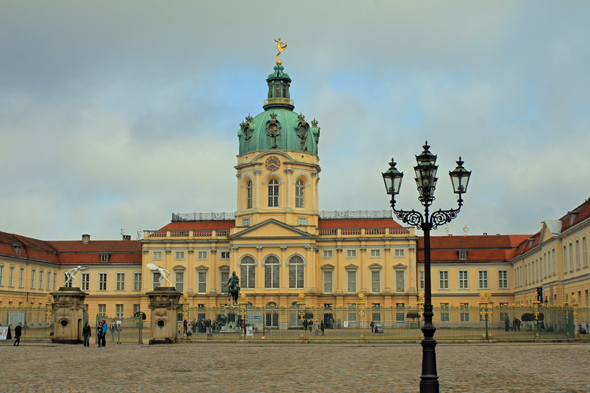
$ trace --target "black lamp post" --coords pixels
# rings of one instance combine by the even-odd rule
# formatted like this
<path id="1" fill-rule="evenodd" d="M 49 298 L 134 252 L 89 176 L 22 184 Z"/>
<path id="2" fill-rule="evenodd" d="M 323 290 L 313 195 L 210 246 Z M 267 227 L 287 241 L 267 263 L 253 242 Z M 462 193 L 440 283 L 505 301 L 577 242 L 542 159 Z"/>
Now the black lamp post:
<path id="1" fill-rule="evenodd" d="M 419 196 L 419 200 L 425 209 L 424 215 L 414 210 L 406 211 L 395 209 L 395 195 L 399 194 L 403 174 L 395 168 L 396 164 L 392 159 L 389 170 L 382 174 L 384 180 L 387 193 L 391 195 L 391 206 L 398 219 L 405 223 L 423 230 L 424 234 L 424 262 L 425 280 L 424 325 L 421 329 L 424 335 L 422 342 L 423 349 L 422 372 L 420 386 L 420 392 L 439 392 L 439 385 L 437 373 L 435 351 L 436 341 L 433 337 L 436 330 L 432 323 L 433 309 L 431 298 L 430 231 L 453 220 L 459 212 L 462 205 L 462 194 L 466 192 L 471 172 L 462 167 L 463 161 L 459 157 L 458 165 L 453 171 L 449 173 L 455 193 L 459 195 L 457 209 L 439 210 L 429 214 L 429 207 L 435 199 L 434 194 L 437 180 L 436 175 L 438 167 L 436 163 L 436 156 L 429 151 L 429 146 L 427 142 L 421 155 L 416 156 L 417 164 L 414 168 Z"/>

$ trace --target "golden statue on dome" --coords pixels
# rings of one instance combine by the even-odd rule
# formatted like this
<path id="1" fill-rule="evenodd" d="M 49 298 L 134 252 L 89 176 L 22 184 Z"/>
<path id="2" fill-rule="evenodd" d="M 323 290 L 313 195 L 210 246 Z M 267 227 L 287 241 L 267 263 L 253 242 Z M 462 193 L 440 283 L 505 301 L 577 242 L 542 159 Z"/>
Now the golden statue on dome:
<path id="1" fill-rule="evenodd" d="M 281 52 L 285 50 L 287 47 L 287 42 L 282 42 L 280 36 L 277 41 L 276 39 L 275 42 L 277 42 L 277 48 L 278 52 L 276 56 L 277 58 L 276 64 L 278 65 L 282 65 L 282 62 L 280 58 Z"/>

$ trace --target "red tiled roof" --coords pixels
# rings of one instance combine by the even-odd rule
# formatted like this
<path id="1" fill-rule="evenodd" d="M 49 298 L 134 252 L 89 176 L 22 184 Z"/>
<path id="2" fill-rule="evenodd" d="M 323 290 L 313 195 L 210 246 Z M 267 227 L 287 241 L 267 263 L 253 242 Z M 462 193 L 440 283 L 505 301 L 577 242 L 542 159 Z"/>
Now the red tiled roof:
<path id="1" fill-rule="evenodd" d="M 126 253 L 133 252 L 141 253 L 141 242 L 136 240 L 108 240 L 106 241 L 100 240 L 98 241 L 89 241 L 86 245 L 81 241 L 48 241 L 47 243 L 53 246 L 55 250 L 61 253 L 97 253 L 95 252 L 104 253 L 113 253 L 122 252 Z"/>
<path id="2" fill-rule="evenodd" d="M 346 228 L 382 228 L 401 227 L 401 225 L 391 219 L 346 219 L 342 220 L 320 219 L 318 225 L 318 229 Z"/>
<path id="3" fill-rule="evenodd" d="M 561 218 L 562 224 L 561 232 L 563 232 L 571 227 L 572 227 L 589 218 L 590 216 L 590 197 L 580 205 L 573 210 L 573 212 L 578 212 L 575 218 L 570 225 L 570 216 L 571 212 L 570 212 Z"/>
<path id="4" fill-rule="evenodd" d="M 141 242 L 137 241 L 126 240 L 110 241 L 91 241 L 85 244 L 80 241 L 44 241 L 30 238 L 14 234 L 0 232 L 0 254 L 9 256 L 18 257 L 13 246 L 20 246 L 20 257 L 25 258 L 55 263 L 76 263 L 80 264 L 93 263 L 100 263 L 100 255 L 104 253 L 109 253 L 109 263 L 136 263 L 141 264 Z"/>
<path id="5" fill-rule="evenodd" d="M 522 244 L 525 240 L 531 237 L 531 235 L 480 235 L 476 236 L 439 236 L 431 237 L 431 261 L 475 262 L 496 261 L 509 261 L 514 257 Z M 420 263 L 424 261 L 424 238 L 420 237 L 418 241 L 417 259 Z M 467 259 L 459 259 L 457 250 L 467 250 Z"/>
<path id="6" fill-rule="evenodd" d="M 200 221 L 196 222 L 172 222 L 159 230 L 224 230 L 229 230 L 230 228 L 235 226 L 235 221 Z"/>

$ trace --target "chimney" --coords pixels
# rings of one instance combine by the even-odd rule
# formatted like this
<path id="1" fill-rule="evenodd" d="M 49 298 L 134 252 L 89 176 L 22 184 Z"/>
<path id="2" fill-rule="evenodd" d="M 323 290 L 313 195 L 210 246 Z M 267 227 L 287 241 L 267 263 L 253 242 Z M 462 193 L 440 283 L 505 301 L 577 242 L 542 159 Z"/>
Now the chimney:
<path id="1" fill-rule="evenodd" d="M 123 235 L 123 240 L 128 241 L 132 240 L 131 239 L 131 235 Z"/>
<path id="2" fill-rule="evenodd" d="M 90 234 L 83 234 L 82 237 L 82 243 L 84 244 L 88 244 L 90 240 Z"/>

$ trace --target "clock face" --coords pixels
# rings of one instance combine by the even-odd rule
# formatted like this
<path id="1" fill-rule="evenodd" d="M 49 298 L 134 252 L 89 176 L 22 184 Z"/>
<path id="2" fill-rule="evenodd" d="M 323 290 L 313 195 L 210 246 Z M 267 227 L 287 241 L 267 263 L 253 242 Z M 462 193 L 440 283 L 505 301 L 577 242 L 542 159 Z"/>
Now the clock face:
<path id="1" fill-rule="evenodd" d="M 280 162 L 279 158 L 275 156 L 270 156 L 272 157 L 267 158 L 265 162 L 265 166 L 269 171 L 273 172 L 279 169 L 280 167 Z"/>

